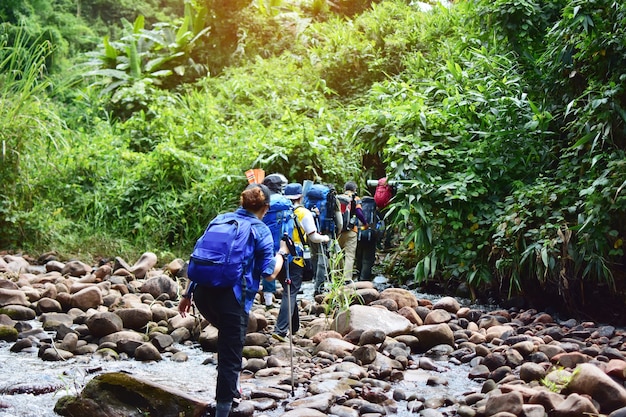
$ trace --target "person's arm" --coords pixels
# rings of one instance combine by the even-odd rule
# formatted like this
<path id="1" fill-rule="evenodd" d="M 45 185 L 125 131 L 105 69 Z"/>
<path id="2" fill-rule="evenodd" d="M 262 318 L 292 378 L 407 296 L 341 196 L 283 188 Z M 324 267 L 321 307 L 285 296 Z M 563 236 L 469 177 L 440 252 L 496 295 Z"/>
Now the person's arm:
<path id="1" fill-rule="evenodd" d="M 369 223 L 366 219 L 362 210 L 361 202 L 360 198 L 355 198 L 355 213 L 357 217 L 361 222 L 365 228 L 369 227 Z"/>
<path id="2" fill-rule="evenodd" d="M 334 214 L 335 224 L 337 227 L 337 233 L 340 233 L 343 229 L 343 217 L 340 208 L 340 203 L 338 199 L 336 197 L 336 203 L 335 205 L 336 209 Z"/>
<path id="3" fill-rule="evenodd" d="M 274 270 L 271 275 L 264 278 L 269 281 L 270 281 L 275 279 L 281 270 L 284 264 L 289 253 L 288 247 L 286 243 L 282 239 L 280 243 L 280 250 L 276 253 L 275 258 L 275 265 Z"/>
<path id="4" fill-rule="evenodd" d="M 301 224 L 308 241 L 314 243 L 326 243 L 331 239 L 327 236 L 323 235 L 319 233 L 316 226 L 315 221 L 311 212 L 305 212 L 305 213 L 302 219 Z"/>
<path id="5" fill-rule="evenodd" d="M 183 294 L 178 306 L 178 310 L 182 318 L 186 317 L 186 313 L 190 310 L 192 302 L 193 294 L 196 284 L 189 280 L 186 288 Z"/>

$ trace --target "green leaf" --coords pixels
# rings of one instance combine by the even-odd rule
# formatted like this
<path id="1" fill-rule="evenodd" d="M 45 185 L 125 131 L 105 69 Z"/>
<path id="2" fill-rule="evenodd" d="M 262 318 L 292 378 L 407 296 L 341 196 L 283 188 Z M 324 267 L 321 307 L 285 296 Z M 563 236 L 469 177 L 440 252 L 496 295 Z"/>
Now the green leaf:
<path id="1" fill-rule="evenodd" d="M 145 19 L 143 15 L 138 15 L 134 22 L 133 29 L 133 33 L 138 34 L 144 29 L 145 21 Z"/>

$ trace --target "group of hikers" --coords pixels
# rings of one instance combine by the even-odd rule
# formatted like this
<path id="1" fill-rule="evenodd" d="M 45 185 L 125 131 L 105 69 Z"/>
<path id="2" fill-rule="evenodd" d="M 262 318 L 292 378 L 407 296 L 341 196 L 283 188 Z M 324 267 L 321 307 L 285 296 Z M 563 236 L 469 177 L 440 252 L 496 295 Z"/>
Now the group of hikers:
<path id="1" fill-rule="evenodd" d="M 261 183 L 252 182 L 240 195 L 240 206 L 235 212 L 222 214 L 212 220 L 202 236 L 198 240 L 190 259 L 187 271 L 189 282 L 177 309 L 184 318 L 193 302 L 201 313 L 218 331 L 218 369 L 215 417 L 226 417 L 240 394 L 238 382 L 242 364 L 242 354 L 250 309 L 260 288 L 266 306 L 273 306 L 277 277 L 283 288 L 281 302 L 273 336 L 277 340 L 284 341 L 299 329 L 299 316 L 296 299 L 304 280 L 313 279 L 315 295 L 323 292 L 330 273 L 329 255 L 333 242 L 337 243 L 343 255 L 343 280 L 350 282 L 355 272 L 359 280 L 369 280 L 375 259 L 377 230 L 380 226 L 374 197 L 358 197 L 355 181 L 346 182 L 341 193 L 336 193 L 332 185 L 289 183 L 284 175 L 276 173 L 264 177 Z"/>

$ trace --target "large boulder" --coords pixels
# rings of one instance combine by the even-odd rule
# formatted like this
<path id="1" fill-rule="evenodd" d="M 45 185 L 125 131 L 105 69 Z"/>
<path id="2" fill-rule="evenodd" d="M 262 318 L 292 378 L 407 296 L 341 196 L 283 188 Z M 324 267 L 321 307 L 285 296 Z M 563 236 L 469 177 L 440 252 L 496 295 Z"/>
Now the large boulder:
<path id="1" fill-rule="evenodd" d="M 333 329 L 343 335 L 345 335 L 353 331 L 382 330 L 386 335 L 391 336 L 405 334 L 409 334 L 413 325 L 407 318 L 383 308 L 358 305 L 352 305 L 349 309 L 338 314 L 332 325 Z"/>
<path id="2" fill-rule="evenodd" d="M 136 378 L 127 374 L 118 372 L 101 374 L 92 379 L 78 396 L 66 396 L 59 399 L 54 407 L 54 411 L 61 416 L 72 417 L 137 417 L 148 415 L 155 417 L 167 417 L 171 416 L 190 417 L 203 417 L 209 405 L 183 392 L 148 381 Z"/>
<path id="3" fill-rule="evenodd" d="M 572 378 L 567 385 L 568 390 L 575 393 L 582 394 L 587 394 L 600 404 L 600 410 L 604 413 L 609 413 L 619 408 L 626 406 L 626 389 L 620 384 L 615 381 L 597 366 L 590 364 L 580 364 L 572 374 Z"/>

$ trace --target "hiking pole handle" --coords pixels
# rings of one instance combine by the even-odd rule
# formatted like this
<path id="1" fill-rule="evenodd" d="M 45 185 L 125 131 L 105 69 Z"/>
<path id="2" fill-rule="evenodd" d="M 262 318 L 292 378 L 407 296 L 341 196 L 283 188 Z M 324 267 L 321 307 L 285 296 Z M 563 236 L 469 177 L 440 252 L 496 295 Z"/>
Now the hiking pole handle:
<path id="1" fill-rule="evenodd" d="M 293 241 L 288 235 L 286 232 L 282 237 L 281 240 L 285 241 L 286 244 L 288 248 L 290 255 L 294 257 L 297 256 L 296 249 L 295 245 Z"/>

